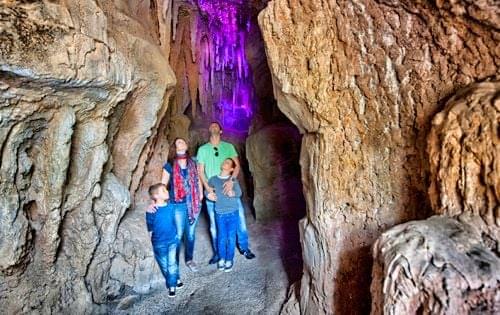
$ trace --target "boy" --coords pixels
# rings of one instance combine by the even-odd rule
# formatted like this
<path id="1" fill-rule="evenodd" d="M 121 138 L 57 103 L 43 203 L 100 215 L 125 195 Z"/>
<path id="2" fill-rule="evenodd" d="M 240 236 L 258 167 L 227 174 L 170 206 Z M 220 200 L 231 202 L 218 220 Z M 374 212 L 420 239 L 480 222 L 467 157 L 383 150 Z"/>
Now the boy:
<path id="1" fill-rule="evenodd" d="M 239 221 L 238 211 L 239 207 L 239 199 L 242 194 L 240 186 L 236 179 L 232 179 L 231 175 L 237 165 L 233 159 L 228 158 L 223 161 L 220 175 L 211 177 L 208 182 L 209 186 L 213 188 L 214 192 L 207 193 L 207 198 L 215 203 L 214 211 L 217 230 L 217 249 L 219 257 L 218 265 L 218 269 L 227 272 L 231 271 L 233 266 L 233 262 L 236 240 L 236 232 Z M 224 193 L 224 183 L 229 180 L 233 180 L 233 187 L 226 196 Z"/>
<path id="2" fill-rule="evenodd" d="M 155 258 L 166 281 L 166 285 L 169 291 L 169 297 L 175 297 L 176 287 L 180 287 L 183 285 L 179 278 L 179 269 L 178 262 L 176 258 L 176 253 L 178 242 L 174 217 L 174 210 L 172 205 L 168 203 L 169 194 L 165 185 L 161 183 L 150 186 L 149 190 L 149 194 L 154 203 L 155 212 L 146 212 L 146 219 L 148 232 L 151 232 L 151 240 Z"/>

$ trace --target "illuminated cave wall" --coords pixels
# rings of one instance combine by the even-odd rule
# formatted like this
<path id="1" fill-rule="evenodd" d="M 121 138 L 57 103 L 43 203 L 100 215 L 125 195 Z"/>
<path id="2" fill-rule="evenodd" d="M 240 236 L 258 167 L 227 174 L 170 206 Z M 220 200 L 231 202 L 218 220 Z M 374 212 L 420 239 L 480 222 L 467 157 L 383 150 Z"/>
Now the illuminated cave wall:
<path id="1" fill-rule="evenodd" d="M 178 81 L 176 90 L 174 116 L 184 114 L 191 104 L 189 113 L 194 123 L 210 120 L 217 120 L 221 122 L 226 130 L 246 133 L 251 123 L 252 115 L 256 105 L 256 97 L 253 85 L 252 71 L 246 56 L 245 49 L 249 32 L 255 22 L 253 18 L 253 8 L 246 5 L 246 1 L 208 0 L 199 0 L 195 3 L 187 2 L 173 2 L 172 7 L 173 24 L 172 43 L 170 62 L 174 69 Z"/>

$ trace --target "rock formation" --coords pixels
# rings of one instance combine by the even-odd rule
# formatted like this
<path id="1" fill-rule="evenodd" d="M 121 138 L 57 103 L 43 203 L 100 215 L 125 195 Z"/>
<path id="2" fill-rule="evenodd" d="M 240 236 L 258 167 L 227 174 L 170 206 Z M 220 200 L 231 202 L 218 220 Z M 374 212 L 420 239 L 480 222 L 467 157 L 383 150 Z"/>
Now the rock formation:
<path id="1" fill-rule="evenodd" d="M 428 139 L 428 149 L 430 161 L 431 181 L 429 192 L 434 212 L 441 214 L 424 221 L 415 221 L 399 225 L 382 234 L 373 248 L 374 260 L 372 291 L 372 314 L 469 314 L 473 313 L 492 314 L 500 312 L 500 262 L 498 242 L 500 229 L 498 208 L 500 204 L 499 176 L 500 140 L 498 133 L 500 118 L 500 82 L 476 84 L 461 90 L 448 101 L 443 111 L 435 116 Z"/>
<path id="2" fill-rule="evenodd" d="M 455 271 L 435 261 L 426 272 L 433 277 L 422 292 L 438 292 L 438 283 L 471 284 L 465 308 L 458 308 L 459 300 L 450 300 L 446 307 L 436 303 L 452 294 L 440 292 L 438 298 L 425 300 L 420 310 L 456 312 L 491 310 L 498 306 L 498 167 L 498 119 L 497 82 L 456 93 L 462 88 L 478 81 L 498 81 L 500 61 L 498 4 L 489 1 L 373 0 L 325 1 L 268 0 L 230 1 L 231 5 L 245 5 L 238 23 L 230 24 L 245 40 L 237 41 L 237 53 L 219 50 L 227 34 L 209 38 L 217 24 L 211 4 L 223 5 L 221 0 L 36 1 L 0 0 L 0 309 L 7 313 L 87 313 L 107 311 L 105 304 L 129 290 L 140 294 L 163 285 L 150 250 L 143 215 L 146 187 L 159 179 L 170 141 L 179 136 L 190 138 L 193 149 L 206 138 L 206 124 L 225 108 L 214 100 L 231 100 L 234 113 L 230 124 L 238 130 L 242 107 L 245 111 L 243 129 L 229 136 L 244 156 L 246 136 L 256 191 L 270 188 L 277 192 L 284 181 L 268 177 L 260 154 L 266 144 L 272 157 L 284 153 L 282 146 L 296 148 L 300 137 L 289 121 L 296 125 L 302 135 L 300 157 L 301 177 L 308 215 L 300 222 L 303 263 L 302 281 L 293 285 L 282 313 L 325 314 L 369 313 L 370 305 L 371 247 L 381 233 L 400 223 L 426 218 L 434 212 L 443 216 L 399 226 L 383 235 L 376 247 L 376 279 L 391 275 L 384 297 L 380 280 L 373 283 L 373 312 L 382 312 L 385 301 L 401 291 L 397 283 L 414 277 L 384 263 L 399 259 L 390 240 L 412 241 L 404 254 L 430 253 L 436 258 L 444 245 L 437 243 L 427 252 L 417 242 L 423 237 L 447 239 L 446 245 L 470 254 L 459 261 Z M 413 310 L 413 300 L 395 301 L 387 311 Z M 258 218 L 271 197 L 260 194 L 255 202 Z M 242 79 L 245 93 L 234 95 L 235 77 Z M 256 13 L 267 4 L 258 19 L 262 34 L 255 24 Z M 286 166 L 274 175 L 290 176 Z M 294 134 L 288 138 L 275 137 L 279 133 Z M 456 271 L 468 269 L 478 277 Z M 248 109 L 256 115 L 250 123 Z M 429 133 L 428 157 L 425 149 Z M 288 159 L 284 166 L 297 163 Z M 415 270 L 425 272 L 420 264 Z"/>
<path id="3" fill-rule="evenodd" d="M 278 106 L 303 133 L 301 158 L 303 185 L 307 204 L 307 217 L 301 223 L 304 271 L 298 294 L 292 294 L 284 312 L 311 314 L 334 313 L 341 314 L 370 312 L 369 294 L 371 266 L 370 247 L 381 232 L 397 224 L 430 215 L 426 195 L 426 184 L 429 171 L 425 152 L 426 140 L 431 119 L 447 98 L 460 88 L 470 83 L 499 76 L 498 25 L 497 6 L 491 2 L 378 0 L 344 1 L 300 1 L 272 0 L 259 16 Z"/>
<path id="4" fill-rule="evenodd" d="M 250 171 L 254 179 L 254 198 L 253 203 L 257 220 L 263 221 L 278 217 L 286 217 L 300 219 L 304 216 L 305 205 L 302 194 L 298 193 L 302 190 L 300 178 L 300 167 L 298 163 L 300 151 L 300 136 L 296 128 L 285 123 L 269 125 L 249 136 L 246 143 L 246 152 Z"/>
<path id="5" fill-rule="evenodd" d="M 149 142 L 158 131 L 158 127 L 167 107 L 166 91 L 174 86 L 175 79 L 162 50 L 159 32 L 167 32 L 167 28 L 158 13 L 156 2 L 67 1 L 63 2 L 33 1 L 2 1 L 0 5 L 1 40 L 0 49 L 0 135 L 2 151 L 0 173 L 0 270 L 0 306 L 5 313 L 24 313 L 34 309 L 42 313 L 92 310 L 93 303 L 102 303 L 107 297 L 110 261 L 115 254 L 112 246 L 121 220 L 131 201 L 130 194 L 134 192 L 144 169 L 140 164 L 151 149 Z"/>

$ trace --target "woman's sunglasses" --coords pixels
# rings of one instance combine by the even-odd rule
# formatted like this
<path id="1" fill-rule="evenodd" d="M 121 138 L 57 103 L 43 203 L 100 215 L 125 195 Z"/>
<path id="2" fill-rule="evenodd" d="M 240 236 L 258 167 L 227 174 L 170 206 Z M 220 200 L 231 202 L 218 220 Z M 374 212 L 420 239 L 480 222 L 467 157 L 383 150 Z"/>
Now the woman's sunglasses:
<path id="1" fill-rule="evenodd" d="M 218 157 L 219 155 L 218 148 L 217 147 L 213 147 L 215 151 L 215 156 Z"/>

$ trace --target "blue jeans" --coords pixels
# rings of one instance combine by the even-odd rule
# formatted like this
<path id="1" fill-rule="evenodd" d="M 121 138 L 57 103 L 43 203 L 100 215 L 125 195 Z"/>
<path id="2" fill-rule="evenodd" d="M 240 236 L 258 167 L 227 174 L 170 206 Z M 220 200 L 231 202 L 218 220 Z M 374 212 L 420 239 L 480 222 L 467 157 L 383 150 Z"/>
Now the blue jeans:
<path id="1" fill-rule="evenodd" d="M 239 206 L 238 213 L 239 220 L 237 228 L 237 240 L 238 246 L 241 251 L 247 251 L 249 248 L 248 234 L 247 229 L 244 208 L 240 198 L 238 201 Z M 215 203 L 205 198 L 208 213 L 210 221 L 210 231 L 212 242 L 212 247 L 215 255 L 217 255 L 217 228 L 215 220 L 215 215 L 214 211 Z"/>
<path id="2" fill-rule="evenodd" d="M 235 249 L 236 241 L 236 232 L 239 220 L 238 216 L 238 212 L 236 209 L 234 212 L 226 214 L 215 214 L 218 236 L 218 252 L 219 260 L 229 261 L 233 261 Z"/>
<path id="3" fill-rule="evenodd" d="M 193 260 L 194 251 L 195 235 L 195 231 L 199 216 L 195 220 L 194 224 L 189 224 L 188 215 L 188 209 L 186 203 L 180 203 L 178 204 L 174 203 L 175 215 L 175 220 L 177 232 L 177 238 L 179 241 L 179 245 L 177 249 L 177 258 L 179 257 L 180 249 L 182 243 L 184 240 L 185 248 L 185 261 L 188 262 Z"/>
<path id="4" fill-rule="evenodd" d="M 178 262 L 176 258 L 177 253 L 176 252 L 177 246 L 176 242 L 171 244 L 153 244 L 153 249 L 155 258 L 164 277 L 166 281 L 167 288 L 175 288 L 177 284 L 177 280 L 179 279 L 179 271 Z"/>

